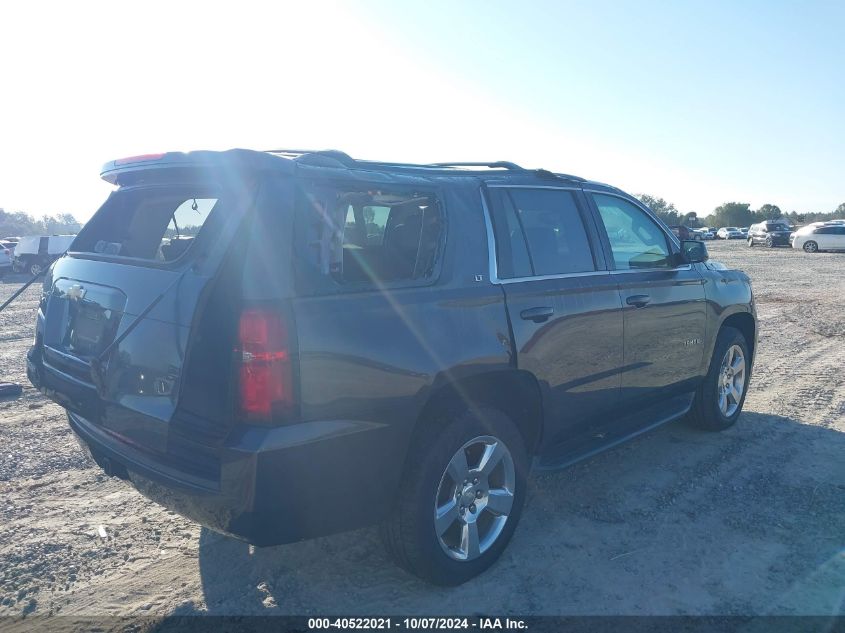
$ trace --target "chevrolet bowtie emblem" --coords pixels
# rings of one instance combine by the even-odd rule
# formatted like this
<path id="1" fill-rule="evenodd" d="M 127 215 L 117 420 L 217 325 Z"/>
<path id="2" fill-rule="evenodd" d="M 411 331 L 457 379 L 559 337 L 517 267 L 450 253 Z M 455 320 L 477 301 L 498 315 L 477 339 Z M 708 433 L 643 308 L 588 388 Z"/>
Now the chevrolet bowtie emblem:
<path id="1" fill-rule="evenodd" d="M 74 284 L 67 290 L 66 294 L 68 298 L 74 300 L 79 301 L 83 299 L 87 291 L 79 284 Z"/>

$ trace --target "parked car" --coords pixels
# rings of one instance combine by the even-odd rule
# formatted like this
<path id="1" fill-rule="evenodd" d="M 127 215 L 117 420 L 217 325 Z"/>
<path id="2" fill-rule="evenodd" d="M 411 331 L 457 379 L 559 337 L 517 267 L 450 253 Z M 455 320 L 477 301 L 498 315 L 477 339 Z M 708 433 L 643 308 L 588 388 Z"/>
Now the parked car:
<path id="1" fill-rule="evenodd" d="M 715 233 L 705 226 L 704 228 L 696 229 L 695 228 L 695 232 L 700 236 L 702 240 L 710 240 L 715 239 Z"/>
<path id="2" fill-rule="evenodd" d="M 740 230 L 736 227 L 723 227 L 718 230 L 716 235 L 721 239 L 742 239 L 743 236 Z"/>
<path id="3" fill-rule="evenodd" d="M 520 168 L 512 163 L 415 165 L 354 160 L 341 152 L 229 151 L 148 156 L 106 163 L 101 177 L 118 186 L 44 278 L 34 343 L 27 355 L 27 373 L 34 386 L 67 409 L 70 426 L 104 472 L 130 480 L 144 495 L 206 526 L 262 547 L 380 523 L 385 544 L 399 564 L 431 582 L 454 586 L 489 568 L 506 547 L 522 512 L 529 469 L 558 469 L 683 415 L 700 428 L 719 431 L 735 424 L 743 406 L 756 347 L 757 324 L 749 279 L 744 273 L 709 263 L 703 242 L 679 240 L 649 209 L 619 189 L 573 176 Z M 193 237 L 176 252 L 164 252 L 162 242 L 190 224 Z"/>
<path id="4" fill-rule="evenodd" d="M 750 227 L 741 227 L 739 230 L 745 238 L 746 236 L 747 238 L 749 231 Z"/>
<path id="5" fill-rule="evenodd" d="M 670 230 L 681 240 L 695 239 L 699 239 L 694 233 L 691 229 L 683 225 L 669 225 Z"/>
<path id="6" fill-rule="evenodd" d="M 771 248 L 777 246 L 790 244 L 790 235 L 791 231 L 789 225 L 779 222 L 768 221 L 755 224 L 751 226 L 747 238 L 747 243 L 750 248 L 756 245 L 764 245 Z"/>
<path id="7" fill-rule="evenodd" d="M 38 274 L 51 263 L 65 252 L 73 240 L 75 236 L 71 235 L 37 235 L 22 237 L 15 247 L 13 266 L 16 272 L 26 271 L 33 275 Z"/>
<path id="8" fill-rule="evenodd" d="M 795 232 L 791 238 L 791 246 L 796 249 L 801 249 L 809 253 L 813 253 L 821 251 L 845 250 L 845 223 L 830 222 L 825 224 L 807 226 Z"/>
<path id="9" fill-rule="evenodd" d="M 0 277 L 2 277 L 12 270 L 13 254 L 14 245 L 8 243 L 0 242 Z"/>

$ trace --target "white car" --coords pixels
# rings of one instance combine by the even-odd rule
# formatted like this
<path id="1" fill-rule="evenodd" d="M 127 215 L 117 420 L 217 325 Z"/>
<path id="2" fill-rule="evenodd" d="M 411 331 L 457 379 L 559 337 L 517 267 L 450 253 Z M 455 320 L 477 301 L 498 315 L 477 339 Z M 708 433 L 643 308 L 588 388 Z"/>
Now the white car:
<path id="1" fill-rule="evenodd" d="M 74 239 L 76 235 L 36 235 L 22 237 L 15 247 L 12 265 L 15 272 L 27 272 L 32 275 L 38 274 L 66 251 Z"/>
<path id="2" fill-rule="evenodd" d="M 12 270 L 14 246 L 8 243 L 0 242 L 0 277 L 1 277 Z"/>
<path id="3" fill-rule="evenodd" d="M 739 228 L 735 227 L 721 227 L 717 232 L 717 237 L 721 239 L 742 239 L 745 237 Z"/>
<path id="4" fill-rule="evenodd" d="M 792 248 L 804 250 L 809 253 L 828 250 L 845 250 L 845 224 L 834 222 L 829 223 L 808 225 L 795 232 L 791 237 Z"/>

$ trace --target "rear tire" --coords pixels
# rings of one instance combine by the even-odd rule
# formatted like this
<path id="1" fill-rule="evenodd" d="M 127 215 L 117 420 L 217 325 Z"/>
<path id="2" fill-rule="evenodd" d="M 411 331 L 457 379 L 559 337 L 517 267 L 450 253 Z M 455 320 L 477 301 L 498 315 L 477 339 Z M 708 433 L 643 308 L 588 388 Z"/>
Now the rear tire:
<path id="1" fill-rule="evenodd" d="M 707 375 L 696 391 L 692 407 L 688 415 L 689 421 L 698 428 L 710 431 L 720 431 L 731 427 L 737 420 L 742 410 L 750 378 L 751 358 L 746 339 L 740 331 L 727 325 L 721 329 L 717 338 Z"/>
<path id="2" fill-rule="evenodd" d="M 519 521 L 525 498 L 528 459 L 523 438 L 514 423 L 499 410 L 484 408 L 476 412 L 464 411 L 440 420 L 423 420 L 425 427 L 414 437 L 394 510 L 382 526 L 381 533 L 386 549 L 400 567 L 434 584 L 448 586 L 459 585 L 482 573 L 496 561 L 507 545 Z"/>
<path id="3" fill-rule="evenodd" d="M 819 251 L 817 242 L 811 240 L 806 242 L 805 242 L 803 246 L 803 250 L 808 253 L 815 253 Z"/>

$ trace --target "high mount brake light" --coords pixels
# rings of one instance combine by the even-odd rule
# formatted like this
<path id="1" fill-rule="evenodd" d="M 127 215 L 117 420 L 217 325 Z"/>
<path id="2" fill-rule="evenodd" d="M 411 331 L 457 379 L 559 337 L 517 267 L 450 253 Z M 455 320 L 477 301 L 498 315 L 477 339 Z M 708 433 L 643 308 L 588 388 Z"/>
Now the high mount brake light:
<path id="1" fill-rule="evenodd" d="M 286 325 L 277 311 L 252 308 L 243 311 L 240 317 L 238 339 L 239 346 L 236 352 L 240 354 L 239 381 L 239 404 L 241 413 L 246 420 L 255 423 L 273 423 L 291 410 L 294 403 L 288 333 Z"/>
<path id="2" fill-rule="evenodd" d="M 118 159 L 114 161 L 115 166 L 119 166 L 136 163 L 154 161 L 162 159 L 165 155 L 165 153 L 159 153 L 155 154 L 148 154 L 140 155 Z"/>

